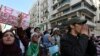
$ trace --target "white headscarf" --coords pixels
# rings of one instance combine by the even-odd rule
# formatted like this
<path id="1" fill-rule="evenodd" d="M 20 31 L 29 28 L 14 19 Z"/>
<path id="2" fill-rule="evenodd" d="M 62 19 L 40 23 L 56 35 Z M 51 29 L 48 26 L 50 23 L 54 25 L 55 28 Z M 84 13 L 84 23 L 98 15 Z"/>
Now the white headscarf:
<path id="1" fill-rule="evenodd" d="M 31 40 L 34 35 L 38 35 L 38 33 L 34 32 L 31 34 Z"/>

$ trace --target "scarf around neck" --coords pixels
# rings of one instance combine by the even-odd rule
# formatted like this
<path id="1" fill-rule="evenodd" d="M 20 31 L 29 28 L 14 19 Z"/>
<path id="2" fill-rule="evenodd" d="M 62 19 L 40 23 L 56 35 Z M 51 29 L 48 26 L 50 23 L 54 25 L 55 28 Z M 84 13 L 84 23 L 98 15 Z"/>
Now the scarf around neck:
<path id="1" fill-rule="evenodd" d="M 37 56 L 39 52 L 39 48 L 38 43 L 36 43 L 30 42 L 28 48 L 27 52 L 27 56 Z"/>

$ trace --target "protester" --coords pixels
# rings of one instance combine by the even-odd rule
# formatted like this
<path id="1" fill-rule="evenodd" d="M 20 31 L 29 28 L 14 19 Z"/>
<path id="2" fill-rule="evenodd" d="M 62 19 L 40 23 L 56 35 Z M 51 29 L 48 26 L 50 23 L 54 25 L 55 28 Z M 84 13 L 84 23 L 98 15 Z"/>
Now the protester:
<path id="1" fill-rule="evenodd" d="M 54 45 L 59 45 L 60 47 L 60 38 L 59 33 L 60 35 L 59 30 L 59 28 L 54 28 L 53 30 L 52 41 Z"/>
<path id="2" fill-rule="evenodd" d="M 100 56 L 100 36 L 96 36 L 95 43 L 97 51 L 97 56 Z"/>
<path id="3" fill-rule="evenodd" d="M 92 39 L 89 39 L 88 43 L 87 50 L 86 49 L 87 56 L 97 56 L 97 51 L 96 46 L 93 41 Z"/>
<path id="4" fill-rule="evenodd" d="M 30 40 L 31 37 L 31 31 L 32 27 L 28 27 L 25 31 L 27 36 L 28 36 Z"/>
<path id="5" fill-rule="evenodd" d="M 48 49 L 51 45 L 52 47 L 52 41 L 51 36 L 48 31 L 44 31 L 44 34 L 42 38 L 42 45 L 43 45 L 42 49 L 43 53 L 42 51 L 42 56 L 47 56 L 48 54 Z"/>
<path id="6" fill-rule="evenodd" d="M 38 43 L 39 44 L 40 41 L 39 40 L 42 38 L 40 37 L 40 29 L 38 27 L 34 29 L 34 32 L 31 33 L 33 35 L 31 36 L 31 41 L 30 38 L 27 36 L 27 34 L 26 34 L 25 30 L 22 29 L 22 27 L 20 25 L 21 25 L 21 20 L 19 20 L 18 26 L 16 30 L 16 34 L 19 36 L 19 38 L 23 44 L 25 48 L 25 54 L 26 56 L 34 56 L 35 55 L 36 56 L 40 55 L 38 52 L 40 52 L 39 48 L 37 48 L 37 50 L 35 51 L 35 49 L 34 48 L 36 48 L 37 45 L 37 39 L 39 41 Z M 34 49 L 34 50 L 31 50 L 31 49 Z M 20 17 L 22 19 L 22 17 Z M 38 49 L 39 51 L 37 51 Z M 37 38 L 38 35 L 38 38 Z M 38 46 L 39 47 L 39 45 Z M 35 36 L 34 36 L 35 35 Z M 35 52 L 36 52 L 36 53 Z M 37 54 L 36 53 L 37 53 Z"/>
<path id="7" fill-rule="evenodd" d="M 34 28 L 34 32 L 38 32 L 39 33 L 40 32 L 40 28 L 39 27 L 35 27 L 37 28 Z"/>
<path id="8" fill-rule="evenodd" d="M 39 56 L 39 45 L 38 41 L 40 40 L 38 40 L 39 36 L 37 32 L 36 34 L 35 31 L 31 36 L 31 41 L 29 42 L 28 49 L 26 55 L 27 56 Z"/>
<path id="9" fill-rule="evenodd" d="M 37 27 L 35 29 L 34 27 L 34 32 L 37 32 L 41 38 L 42 34 L 42 32 L 41 34 L 40 29 L 41 28 Z"/>
<path id="10" fill-rule="evenodd" d="M 5 31 L 2 35 L 2 39 L 0 41 L 0 56 L 21 56 L 21 50 L 18 46 L 16 42 L 16 37 L 14 33 L 12 31 L 9 30 Z"/>
<path id="11" fill-rule="evenodd" d="M 52 41 L 51 36 L 48 31 L 45 31 L 44 33 L 43 40 L 43 44 L 46 45 L 44 46 L 48 48 L 49 47 L 52 45 Z"/>
<path id="12" fill-rule="evenodd" d="M 57 45 L 60 51 L 60 34 L 59 28 L 54 28 L 53 30 L 52 39 L 53 45 Z M 53 55 L 52 53 L 52 56 L 59 56 L 59 51 L 57 53 L 56 51 Z"/>
<path id="13" fill-rule="evenodd" d="M 0 25 L 0 39 L 2 39 L 2 33 L 1 22 Z"/>
<path id="14" fill-rule="evenodd" d="M 28 48 L 29 51 L 31 49 L 29 48 L 27 47 L 29 46 L 31 46 L 31 42 L 32 41 L 36 40 L 36 39 L 32 37 L 32 39 L 31 40 L 30 42 L 30 40 L 25 31 L 25 30 L 22 29 L 21 25 L 22 19 L 22 15 L 19 15 L 18 26 L 15 27 L 14 25 L 13 28 L 11 30 L 7 31 L 2 34 L 2 33 L 1 31 L 0 33 L 1 38 L 0 43 L 0 56 L 21 56 L 25 56 L 26 53 L 27 56 L 26 52 L 27 48 Z M 25 54 L 23 55 L 22 55 L 22 51 L 19 45 L 21 45 L 17 42 L 19 41 L 15 41 L 18 40 L 19 38 L 23 44 L 25 48 Z M 12 33 L 13 30 L 17 31 L 15 33 L 14 35 L 13 31 Z M 18 39 L 17 39 L 16 38 L 15 34 L 17 35 L 18 37 Z M 31 54 L 33 55 L 36 53 Z M 1 29 L 0 27 L 0 32 L 1 30 Z M 39 33 L 37 30 L 38 34 L 39 34 Z M 33 46 L 33 41 L 32 44 Z M 37 56 L 39 55 L 34 55 Z M 38 38 L 38 40 L 39 40 L 39 39 Z M 39 49 L 39 48 L 38 47 L 38 49 Z"/>
<path id="15" fill-rule="evenodd" d="M 50 30 L 50 35 L 54 34 L 53 33 L 53 29 Z"/>
<path id="16" fill-rule="evenodd" d="M 61 37 L 60 45 L 61 49 L 60 47 L 61 52 L 61 56 L 91 56 L 91 54 L 90 53 L 92 53 L 92 54 L 92 56 L 96 56 L 96 53 L 93 53 L 91 52 L 94 52 L 93 48 L 90 52 L 88 47 L 90 46 L 88 45 L 89 43 L 89 38 L 88 40 L 89 36 L 89 30 L 88 32 L 89 29 L 87 28 L 89 27 L 84 24 L 88 21 L 84 19 L 79 18 L 81 17 L 77 17 L 75 18 L 69 19 L 67 23 L 68 29 L 68 31 L 66 35 L 62 38 Z M 92 42 L 90 43 L 94 45 Z M 88 48 L 88 53 L 87 51 Z"/>

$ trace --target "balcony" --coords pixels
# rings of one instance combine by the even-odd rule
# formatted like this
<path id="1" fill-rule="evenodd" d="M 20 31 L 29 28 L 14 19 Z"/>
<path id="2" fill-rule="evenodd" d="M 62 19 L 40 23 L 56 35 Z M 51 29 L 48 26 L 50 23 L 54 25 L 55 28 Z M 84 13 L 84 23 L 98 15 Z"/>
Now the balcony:
<path id="1" fill-rule="evenodd" d="M 84 7 L 85 10 L 83 11 L 86 12 L 87 14 L 91 14 L 92 16 L 95 16 L 96 15 L 96 12 L 92 11 L 91 9 L 88 8 L 88 7 Z M 89 13 L 87 13 L 88 11 Z M 86 10 L 86 11 L 85 11 Z"/>
<path id="2" fill-rule="evenodd" d="M 92 17 L 94 17 L 96 14 L 95 9 L 96 11 L 95 7 L 92 6 L 85 2 L 84 3 L 80 2 L 76 4 L 75 5 L 68 7 L 61 11 L 60 11 L 61 9 L 57 11 L 53 12 L 55 14 L 56 12 L 56 14 L 60 12 L 63 12 L 64 13 L 59 16 L 54 16 L 52 20 L 55 19 L 57 19 L 68 15 L 78 12 L 76 11 L 81 11 L 91 16 Z M 93 10 L 93 8 L 94 8 L 94 9 Z"/>
<path id="3" fill-rule="evenodd" d="M 62 0 L 59 4 L 60 6 L 58 8 L 59 10 L 65 8 L 65 7 L 69 7 L 70 3 L 70 0 Z"/>
<path id="4" fill-rule="evenodd" d="M 89 6 L 79 6 L 77 7 L 73 7 L 75 8 L 70 9 L 70 7 L 64 10 L 63 9 L 63 14 L 61 14 L 61 16 L 54 17 L 54 19 L 56 19 L 60 17 L 61 17 L 74 13 L 78 11 L 81 11 L 89 15 L 94 16 L 95 16 L 96 13 L 94 13 L 96 12 L 91 9 L 87 7 Z"/>
<path id="5" fill-rule="evenodd" d="M 50 19 L 50 21 L 56 19 L 60 17 L 60 13 L 59 15 L 57 14 L 53 15 L 52 14 L 52 19 Z"/>
<path id="6" fill-rule="evenodd" d="M 54 1 L 52 6 L 54 6 L 60 3 L 62 0 L 56 0 Z"/>
<path id="7" fill-rule="evenodd" d="M 90 3 L 84 2 L 84 6 L 89 8 L 90 10 L 95 11 L 98 9 L 93 5 L 88 4 Z"/>
<path id="8" fill-rule="evenodd" d="M 54 19 L 59 18 L 58 14 L 57 16 L 54 17 Z"/>
<path id="9" fill-rule="evenodd" d="M 96 23 L 96 28 L 94 28 L 98 31 L 100 31 L 100 23 Z"/>
<path id="10" fill-rule="evenodd" d="M 45 19 L 41 19 L 41 23 L 44 24 L 50 21 L 49 20 L 49 19 L 45 17 L 43 18 Z"/>
<path id="11" fill-rule="evenodd" d="M 57 8 L 56 10 L 53 10 L 52 15 L 56 14 L 58 12 Z"/>
<path id="12" fill-rule="evenodd" d="M 96 16 L 94 15 L 96 14 L 94 9 L 91 8 L 93 7 L 89 5 L 88 7 L 86 4 L 82 5 L 79 3 L 76 5 L 71 7 L 72 9 L 70 11 L 67 7 L 66 12 L 64 9 L 63 13 L 64 11 L 64 15 L 65 15 L 78 11 L 82 11 L 90 15 L 91 13 L 92 16 Z M 69 8 L 70 8 L 70 7 L 69 7 Z"/>
<path id="13" fill-rule="evenodd" d="M 58 8 L 59 11 L 63 10 L 69 7 L 70 5 L 70 3 L 68 2 L 65 3 L 60 5 Z"/>

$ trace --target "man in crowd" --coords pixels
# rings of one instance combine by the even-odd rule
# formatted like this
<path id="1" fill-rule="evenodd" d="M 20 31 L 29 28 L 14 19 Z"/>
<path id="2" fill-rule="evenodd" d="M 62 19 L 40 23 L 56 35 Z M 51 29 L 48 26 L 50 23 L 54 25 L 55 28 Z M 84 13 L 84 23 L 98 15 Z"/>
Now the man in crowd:
<path id="1" fill-rule="evenodd" d="M 68 30 L 67 34 L 66 34 L 61 38 L 60 43 L 61 47 L 60 45 L 60 50 L 61 56 L 96 56 L 96 49 L 95 51 L 96 48 L 92 45 L 90 45 L 94 47 L 90 48 L 88 47 L 90 47 L 88 43 L 92 43 L 93 45 L 93 42 L 89 42 L 89 38 L 88 40 L 89 36 L 89 29 L 87 25 L 85 23 L 88 21 L 84 19 L 79 18 L 81 17 L 75 17 L 77 18 L 73 18 L 67 21 L 69 22 L 67 22 Z M 94 49 L 90 51 L 89 52 L 90 49 Z"/>

